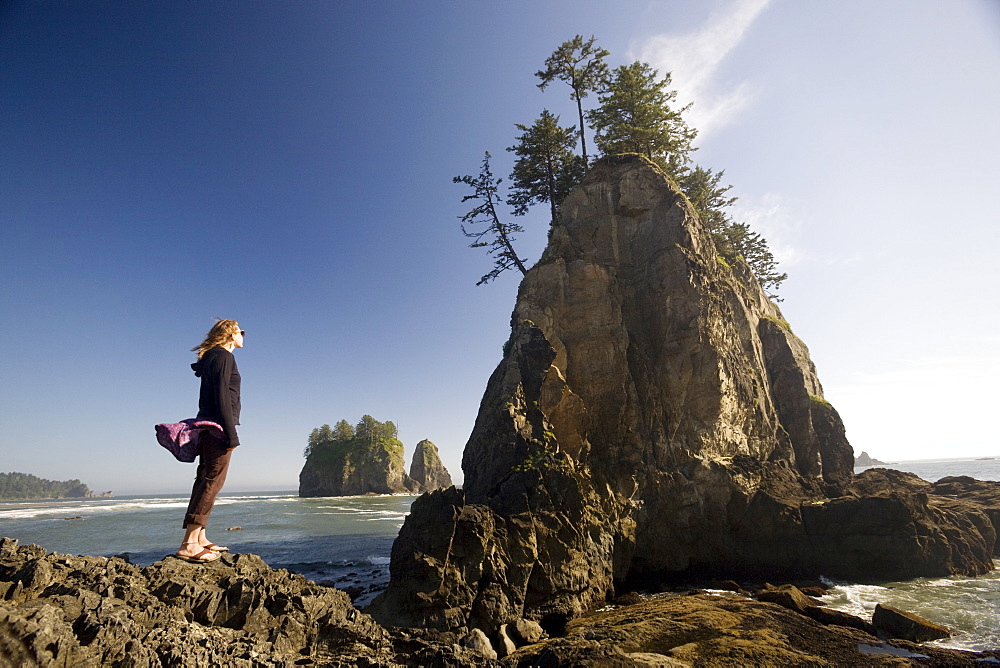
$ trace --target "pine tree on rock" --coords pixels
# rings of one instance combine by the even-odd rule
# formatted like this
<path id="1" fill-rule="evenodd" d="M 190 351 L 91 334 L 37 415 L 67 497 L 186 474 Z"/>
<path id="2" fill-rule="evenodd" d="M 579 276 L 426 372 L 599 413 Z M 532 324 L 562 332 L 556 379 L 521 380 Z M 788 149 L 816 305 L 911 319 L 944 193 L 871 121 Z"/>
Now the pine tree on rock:
<path id="1" fill-rule="evenodd" d="M 608 69 L 603 59 L 611 53 L 597 46 L 594 35 L 586 41 L 580 34 L 563 43 L 545 62 L 546 69 L 535 72 L 542 82 L 537 85 L 543 91 L 556 78 L 569 84 L 572 90 L 571 99 L 577 103 L 579 119 L 579 134 L 583 161 L 586 165 L 588 160 L 586 147 L 584 115 L 582 100 L 591 92 L 599 91 L 607 75 Z"/>
<path id="2" fill-rule="evenodd" d="M 514 215 L 525 215 L 532 204 L 548 202 L 550 208 L 551 223 L 555 225 L 560 204 L 570 190 L 578 184 L 586 171 L 585 162 L 572 151 L 576 141 L 576 127 L 563 128 L 559 126 L 559 117 L 553 115 L 547 110 L 543 110 L 541 116 L 530 126 L 515 124 L 523 133 L 517 139 L 517 144 L 506 149 L 518 155 L 510 179 L 512 183 L 507 203 L 514 207 Z"/>
<path id="3" fill-rule="evenodd" d="M 720 184 L 725 171 L 716 172 L 696 165 L 694 169 L 688 169 L 678 179 L 678 185 L 688 198 L 702 222 L 712 235 L 719 253 L 728 260 L 740 258 L 746 262 L 770 298 L 780 301 L 775 292 L 788 275 L 777 270 L 777 263 L 764 237 L 750 229 L 746 223 L 735 223 L 725 210 L 738 200 L 727 195 L 733 186 Z"/>
<path id="4" fill-rule="evenodd" d="M 586 114 L 595 131 L 595 143 L 604 154 L 637 153 L 646 156 L 661 166 L 673 178 L 680 176 L 686 164 L 690 162 L 689 154 L 696 149 L 691 145 L 698 132 L 688 126 L 682 115 L 691 105 L 675 110 L 669 106 L 676 99 L 676 91 L 667 91 L 671 78 L 669 74 L 659 80 L 657 71 L 648 65 L 637 61 L 633 64 L 616 68 L 608 78 L 605 90 L 600 94 L 600 105 Z"/>
<path id="5" fill-rule="evenodd" d="M 779 272 L 777 268 L 777 262 L 765 238 L 758 233 L 751 230 L 747 223 L 733 223 L 726 229 L 725 234 L 734 254 L 744 259 L 751 268 L 762 286 L 768 293 L 768 297 L 780 301 L 775 292 L 783 281 L 788 277 L 787 273 Z"/>
<path id="6" fill-rule="evenodd" d="M 473 193 L 463 197 L 462 203 L 472 200 L 479 202 L 475 207 L 461 217 L 462 223 L 461 228 L 465 236 L 476 240 L 469 246 L 473 248 L 485 247 L 495 260 L 493 270 L 483 276 L 476 285 L 481 285 L 497 278 L 503 271 L 516 268 L 523 274 L 527 273 L 523 259 L 519 258 L 513 247 L 514 235 L 523 231 L 523 227 L 515 223 L 505 223 L 501 221 L 497 209 L 501 202 L 498 192 L 502 179 L 495 179 L 490 168 L 490 153 L 486 151 L 479 176 L 475 177 L 469 175 L 453 177 L 453 183 L 465 183 L 473 189 Z M 470 232 L 465 225 L 486 225 L 485 229 Z"/>
<path id="7" fill-rule="evenodd" d="M 724 211 L 736 202 L 737 198 L 728 196 L 732 185 L 720 185 L 725 170 L 718 172 L 697 165 L 692 169 L 686 170 L 677 180 L 678 185 L 691 203 L 702 222 L 713 235 L 720 251 L 726 250 L 720 245 L 724 240 L 723 232 L 731 223 L 730 216 Z"/>

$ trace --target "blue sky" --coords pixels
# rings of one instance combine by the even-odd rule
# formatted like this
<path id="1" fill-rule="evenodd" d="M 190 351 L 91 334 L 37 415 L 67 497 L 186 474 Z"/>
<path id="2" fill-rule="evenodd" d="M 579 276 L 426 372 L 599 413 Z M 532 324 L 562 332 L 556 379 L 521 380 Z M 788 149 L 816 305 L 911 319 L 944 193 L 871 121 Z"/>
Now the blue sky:
<path id="1" fill-rule="evenodd" d="M 1000 352 L 997 312 L 1000 156 L 1000 4 L 987 0 L 797 2 L 792 0 L 669 0 L 642 2 L 27 2 L 0 3 L 0 471 L 22 471 L 52 479 L 80 478 L 96 491 L 184 493 L 194 472 L 156 446 L 151 425 L 196 413 L 197 382 L 187 366 L 215 316 L 237 318 L 249 334 L 237 360 L 244 378 L 244 420 L 227 490 L 295 489 L 308 433 L 321 424 L 368 415 L 397 422 L 408 456 L 419 439 L 434 440 L 455 478 L 485 384 L 502 353 L 519 278 L 512 273 L 487 286 L 474 286 L 491 264 L 459 232 L 463 190 L 451 177 L 477 172 L 484 150 L 492 151 L 496 173 L 508 174 L 515 123 L 531 123 L 545 107 L 572 124 L 576 113 L 564 86 L 538 91 L 533 74 L 557 45 L 576 34 L 596 35 L 615 66 L 641 58 L 672 74 L 681 100 L 695 102 L 688 120 L 701 130 L 697 162 L 725 173 L 740 199 L 735 214 L 766 235 L 790 276 L 782 289 L 784 315 L 809 346 L 829 400 L 840 410 L 855 449 L 886 459 L 1000 455 L 994 423 Z M 527 217 L 519 248 L 534 263 L 545 244 L 543 212 Z"/>

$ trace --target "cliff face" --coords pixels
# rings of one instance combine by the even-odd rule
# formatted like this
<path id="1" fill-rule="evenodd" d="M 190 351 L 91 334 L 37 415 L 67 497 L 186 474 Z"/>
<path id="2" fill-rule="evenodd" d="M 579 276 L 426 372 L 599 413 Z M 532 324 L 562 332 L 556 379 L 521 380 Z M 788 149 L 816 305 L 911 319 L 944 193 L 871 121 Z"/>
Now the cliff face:
<path id="1" fill-rule="evenodd" d="M 452 481 L 449 473 L 441 461 L 437 445 L 426 439 L 419 442 L 415 449 L 411 463 L 409 476 L 419 487 L 419 491 L 429 491 L 440 488 L 446 488 L 452 486 Z"/>
<path id="2" fill-rule="evenodd" d="M 655 484 L 660 474 L 697 459 L 719 460 L 745 454 L 763 461 L 782 461 L 807 479 L 843 486 L 852 473 L 853 454 L 834 411 L 822 399 L 822 389 L 805 345 L 793 334 L 779 311 L 747 274 L 745 265 L 729 268 L 719 261 L 708 233 L 660 171 L 637 157 L 619 164 L 601 163 L 563 204 L 563 223 L 556 226 L 543 258 L 523 280 L 512 319 L 514 330 L 536 327 L 552 359 L 535 359 L 539 415 L 530 414 L 533 407 L 516 406 L 530 421 L 546 420 L 551 426 L 550 450 L 564 453 L 618 493 L 631 494 L 635 486 Z M 495 437 L 476 428 L 463 458 L 469 500 L 480 503 L 493 496 L 513 468 L 529 454 L 523 444 L 498 448 Z M 500 366 L 509 365 L 515 350 Z"/>
<path id="3" fill-rule="evenodd" d="M 392 623 L 450 628 L 478 626 L 490 633 L 510 618 L 524 615 L 543 620 L 573 617 L 605 600 L 619 587 L 693 569 L 764 574 L 771 572 L 890 577 L 988 571 L 994 536 L 988 519 L 975 509 L 968 515 L 886 487 L 869 499 L 852 488 L 853 453 L 837 411 L 826 401 L 808 351 L 741 262 L 731 267 L 718 258 L 712 241 L 684 198 L 658 169 L 639 157 L 622 156 L 601 161 L 562 204 L 562 221 L 553 229 L 547 250 L 522 281 L 505 355 L 489 381 L 463 459 L 465 489 L 434 493 L 416 502 L 393 548 L 391 587 L 370 609 Z"/>

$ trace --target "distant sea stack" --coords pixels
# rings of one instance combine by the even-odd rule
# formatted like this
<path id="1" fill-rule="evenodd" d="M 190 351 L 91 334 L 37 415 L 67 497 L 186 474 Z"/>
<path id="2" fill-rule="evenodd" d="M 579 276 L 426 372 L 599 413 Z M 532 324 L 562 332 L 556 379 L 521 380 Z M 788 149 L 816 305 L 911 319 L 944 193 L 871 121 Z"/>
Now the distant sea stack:
<path id="1" fill-rule="evenodd" d="M 405 473 L 403 444 L 398 440 L 396 426 L 390 421 L 383 423 L 366 414 L 355 427 L 341 419 L 332 430 L 327 424 L 312 431 L 306 451 L 306 461 L 299 477 L 299 497 L 348 496 L 370 493 L 384 494 L 417 492 L 420 486 Z"/>
<path id="2" fill-rule="evenodd" d="M 420 486 L 419 491 L 429 491 L 440 488 L 446 488 L 452 486 L 451 476 L 441 461 L 437 446 L 426 438 L 418 443 L 414 452 L 409 473 L 410 478 Z"/>
<path id="3" fill-rule="evenodd" d="M 855 467 L 884 466 L 888 464 L 877 459 L 872 458 L 866 451 L 863 451 L 859 456 L 855 457 L 854 464 Z"/>
<path id="4" fill-rule="evenodd" d="M 691 573 L 765 578 L 795 575 L 900 579 L 922 575 L 981 574 L 991 570 L 996 531 L 983 511 L 969 502 L 913 492 L 903 479 L 876 468 L 854 477 L 854 454 L 837 411 L 827 402 L 807 349 L 742 261 L 726 262 L 685 197 L 662 171 L 643 157 L 628 155 L 601 159 L 564 201 L 544 254 L 521 282 L 502 359 L 488 382 L 463 458 L 464 487 L 431 492 L 416 500 L 393 546 L 389 588 L 366 609 L 384 623 L 449 630 L 478 628 L 493 639 L 518 618 L 534 619 L 555 634 L 568 622 L 624 592 Z"/>

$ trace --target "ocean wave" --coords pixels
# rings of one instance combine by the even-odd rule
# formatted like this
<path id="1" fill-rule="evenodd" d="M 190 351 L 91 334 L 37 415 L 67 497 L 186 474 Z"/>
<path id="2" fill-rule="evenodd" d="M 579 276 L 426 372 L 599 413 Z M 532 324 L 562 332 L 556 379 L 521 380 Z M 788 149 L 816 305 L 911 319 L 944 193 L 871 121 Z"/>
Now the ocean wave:
<path id="1" fill-rule="evenodd" d="M 974 579 L 960 579 L 942 578 L 942 579 L 926 581 L 923 584 L 930 587 L 948 587 L 953 586 L 976 585 L 981 581 Z"/>
<path id="2" fill-rule="evenodd" d="M 878 603 L 885 601 L 890 590 L 886 587 L 877 585 L 857 584 L 837 581 L 821 576 L 820 580 L 828 587 L 827 594 L 821 597 L 823 601 L 832 607 L 847 613 L 866 618 L 870 617 Z"/>
<path id="3" fill-rule="evenodd" d="M 217 503 L 222 501 L 233 502 L 245 502 L 249 501 L 266 502 L 286 502 L 291 499 L 298 499 L 297 495 L 291 494 L 269 495 L 248 495 L 218 496 Z"/>
<path id="4" fill-rule="evenodd" d="M 153 497 L 113 499 L 99 501 L 88 499 L 16 503 L 0 506 L 0 519 L 27 519 L 38 517 L 64 515 L 86 515 L 90 514 L 155 509 L 165 509 L 186 508 L 189 502 L 187 495 L 168 497 Z M 299 498 L 291 493 L 281 495 L 257 495 L 219 496 L 216 500 L 215 505 L 229 505 L 249 503 L 284 503 Z"/>
<path id="5" fill-rule="evenodd" d="M 91 514 L 149 509 L 163 509 L 187 507 L 188 501 L 178 502 L 174 500 L 152 500 L 145 502 L 128 502 L 97 504 L 67 504 L 55 506 L 18 508 L 14 509 L 0 510 L 0 519 L 28 519 L 38 517 L 64 515 L 85 516 Z"/>
<path id="6" fill-rule="evenodd" d="M 940 578 L 920 578 L 890 583 L 885 586 L 857 584 L 833 581 L 827 578 L 820 578 L 830 588 L 822 600 L 832 608 L 869 620 L 878 603 L 892 605 L 951 628 L 954 634 L 933 644 L 944 647 L 973 651 L 991 650 L 1000 647 L 1000 636 L 997 623 L 1000 618 L 1000 575 L 995 571 L 977 578 L 960 577 Z"/>

